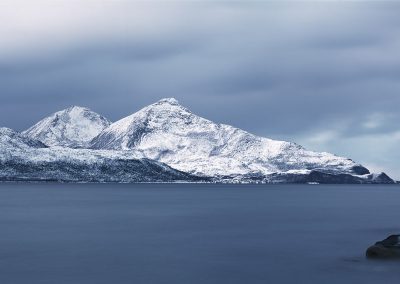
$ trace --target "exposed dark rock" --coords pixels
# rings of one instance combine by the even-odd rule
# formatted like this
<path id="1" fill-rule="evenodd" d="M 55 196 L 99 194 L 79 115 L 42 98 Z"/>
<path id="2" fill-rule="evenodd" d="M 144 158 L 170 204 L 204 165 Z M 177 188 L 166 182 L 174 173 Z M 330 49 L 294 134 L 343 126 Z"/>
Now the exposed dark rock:
<path id="1" fill-rule="evenodd" d="M 104 159 L 94 163 L 87 163 L 76 161 L 38 162 L 29 162 L 22 160 L 13 160 L 2 162 L 0 160 L 0 181 L 51 181 L 74 182 L 175 182 L 181 181 L 190 182 L 207 181 L 207 178 L 202 178 L 173 169 L 164 164 L 145 159 L 118 160 Z"/>
<path id="2" fill-rule="evenodd" d="M 353 176 L 349 174 L 330 174 L 317 171 L 311 171 L 309 175 L 307 176 L 306 181 L 309 182 L 315 182 L 323 184 L 359 184 L 363 183 L 363 179 Z"/>
<path id="3" fill-rule="evenodd" d="M 383 173 L 379 175 L 370 175 L 366 177 L 360 177 L 349 174 L 341 173 L 327 172 L 322 170 L 314 170 L 307 174 L 295 173 L 274 173 L 266 176 L 261 174 L 250 174 L 238 176 L 224 176 L 214 177 L 214 182 L 233 182 L 237 181 L 251 183 L 280 183 L 303 184 L 311 183 L 326 184 L 394 184 L 393 180 Z"/>
<path id="4" fill-rule="evenodd" d="M 355 165 L 357 166 L 352 167 L 352 169 L 351 169 L 353 173 L 357 175 L 361 175 L 370 174 L 370 171 L 366 168 L 360 165 Z"/>
<path id="5" fill-rule="evenodd" d="M 387 176 L 387 175 L 383 173 L 377 176 L 372 174 L 367 178 L 363 178 L 349 174 L 341 173 L 333 173 L 323 172 L 318 170 L 314 170 L 307 174 L 293 174 L 281 173 L 273 174 L 267 177 L 268 182 L 277 183 L 309 183 L 332 184 L 379 184 L 383 183 L 388 184 L 392 184 L 395 182 Z"/>
<path id="6" fill-rule="evenodd" d="M 384 259 L 399 258 L 400 260 L 400 235 L 392 235 L 382 241 L 377 242 L 372 246 L 368 248 L 366 252 L 366 257 L 368 258 L 379 259 Z"/>

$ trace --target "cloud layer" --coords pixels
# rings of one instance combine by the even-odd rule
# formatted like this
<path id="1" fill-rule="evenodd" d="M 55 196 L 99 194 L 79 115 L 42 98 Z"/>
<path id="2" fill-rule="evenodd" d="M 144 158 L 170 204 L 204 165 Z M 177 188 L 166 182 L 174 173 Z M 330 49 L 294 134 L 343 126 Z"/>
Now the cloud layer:
<path id="1" fill-rule="evenodd" d="M 216 121 L 235 125 L 259 135 L 298 142 L 311 149 L 322 150 L 348 156 L 371 167 L 384 170 L 400 180 L 400 158 L 396 148 L 399 144 L 400 66 L 400 16 L 400 4 L 368 2 L 219 2 L 46 1 L 39 1 L 34 4 L 6 0 L 0 2 L 0 99 L 0 124 L 20 131 L 51 112 L 73 105 L 84 105 L 115 120 L 163 97 L 175 97 L 195 112 Z"/>

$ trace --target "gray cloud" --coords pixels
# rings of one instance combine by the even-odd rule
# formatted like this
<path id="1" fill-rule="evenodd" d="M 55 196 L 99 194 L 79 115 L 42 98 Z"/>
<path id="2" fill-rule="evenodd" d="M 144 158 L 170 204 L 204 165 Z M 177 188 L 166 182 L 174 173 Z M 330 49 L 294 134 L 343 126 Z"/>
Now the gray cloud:
<path id="1" fill-rule="evenodd" d="M 115 121 L 162 97 L 175 97 L 195 112 L 216 121 L 231 124 L 263 136 L 300 142 L 309 148 L 341 154 L 385 170 L 400 178 L 398 157 L 392 153 L 399 129 L 400 81 L 400 33 L 399 4 L 392 2 L 270 2 L 266 3 L 256 2 L 157 2 L 91 1 L 80 3 L 73 1 L 41 1 L 34 6 L 17 1 L 4 1 L 0 14 L 5 23 L 0 29 L 0 99 L 0 120 L 2 125 L 22 130 L 47 114 L 71 105 L 85 105 Z M 384 150 L 369 150 L 372 144 L 380 141 Z"/>

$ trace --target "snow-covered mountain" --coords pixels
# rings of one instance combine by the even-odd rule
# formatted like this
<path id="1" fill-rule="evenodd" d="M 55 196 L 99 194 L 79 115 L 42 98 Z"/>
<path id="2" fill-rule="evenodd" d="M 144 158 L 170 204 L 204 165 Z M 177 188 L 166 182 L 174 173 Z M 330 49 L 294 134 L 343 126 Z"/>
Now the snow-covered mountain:
<path id="1" fill-rule="evenodd" d="M 282 141 L 278 141 L 256 136 L 240 129 L 224 124 L 218 124 L 198 116 L 179 104 L 177 100 L 168 97 L 150 105 L 131 115 L 111 124 L 92 140 L 91 149 L 123 150 L 127 151 L 133 150 L 143 157 L 165 163 L 178 170 L 202 176 L 216 177 L 220 179 L 253 179 L 267 181 L 289 181 L 293 182 L 322 181 L 329 178 L 334 182 L 344 180 L 342 174 L 356 182 L 360 180 L 370 180 L 374 178 L 365 167 L 347 158 L 340 157 L 332 154 L 309 151 L 294 143 Z"/>
<path id="2" fill-rule="evenodd" d="M 23 132 L 24 135 L 40 141 L 48 146 L 60 146 L 72 148 L 84 148 L 96 136 L 105 128 L 110 125 L 110 121 L 87 108 L 74 106 L 55 113 L 43 119 L 27 130 Z"/>
<path id="3" fill-rule="evenodd" d="M 23 133 L 19 133 L 7 128 L 0 128 L 0 180 L 52 180 L 82 182 L 129 182 L 212 181 L 221 182 L 252 181 L 290 183 L 305 183 L 309 182 L 330 183 L 394 183 L 385 173 L 374 174 L 364 167 L 349 159 L 330 154 L 310 151 L 294 143 L 259 137 L 237 128 L 228 125 L 215 123 L 192 113 L 172 98 L 161 100 L 129 116 L 111 124 L 108 120 L 86 108 L 74 107 L 56 113 L 44 119 Z"/>
<path id="4" fill-rule="evenodd" d="M 7 128 L 0 128 L 0 181 L 56 181 L 79 182 L 162 182 L 185 181 L 194 181 L 205 180 L 176 170 L 162 163 L 146 159 L 137 159 L 133 152 L 109 151 L 100 151 L 85 149 L 74 149 L 63 147 L 47 147 L 41 142 L 34 140 Z"/>

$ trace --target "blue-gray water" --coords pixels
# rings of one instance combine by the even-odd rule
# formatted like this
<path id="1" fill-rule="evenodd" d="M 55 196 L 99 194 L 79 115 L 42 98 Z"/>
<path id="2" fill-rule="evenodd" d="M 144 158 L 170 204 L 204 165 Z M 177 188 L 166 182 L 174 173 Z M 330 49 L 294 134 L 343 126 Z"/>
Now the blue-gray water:
<path id="1" fill-rule="evenodd" d="M 400 278 L 400 262 L 385 262 L 369 261 L 364 258 L 365 249 L 371 244 L 393 233 L 400 233 L 400 186 L 316 186 L 292 185 L 268 186 L 195 185 L 140 185 L 92 184 L 88 185 L 50 184 L 0 184 L 0 283 L 9 284 L 39 284 L 166 283 L 171 284 L 246 283 L 397 283 Z"/>

